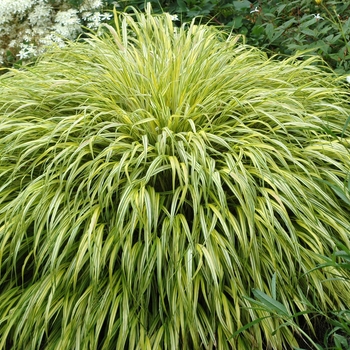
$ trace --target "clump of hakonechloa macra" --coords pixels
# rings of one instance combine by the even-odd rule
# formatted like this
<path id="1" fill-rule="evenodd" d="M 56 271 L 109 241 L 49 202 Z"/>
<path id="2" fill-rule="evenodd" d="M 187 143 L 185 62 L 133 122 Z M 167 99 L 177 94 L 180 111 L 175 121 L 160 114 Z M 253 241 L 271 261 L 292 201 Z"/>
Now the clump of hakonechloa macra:
<path id="1" fill-rule="evenodd" d="M 266 349 L 282 349 L 297 345 L 301 338 L 287 316 L 301 311 L 298 320 L 308 334 L 312 335 L 312 321 L 304 311 L 314 304 L 325 313 L 345 308 L 349 303 L 349 282 L 330 279 L 332 270 L 314 268 L 333 252 L 337 241 L 349 247 L 350 210 L 348 189 L 343 187 L 350 170 L 349 144 L 350 132 L 344 126 L 350 113 L 349 94 L 331 74 L 315 67 L 315 59 L 300 61 L 295 57 L 278 63 L 260 51 L 238 43 L 239 38 L 227 36 L 207 26 L 176 27 L 170 15 L 144 13 L 116 15 L 116 25 L 104 34 L 43 55 L 32 68 L 6 73 L 0 80 L 0 349 Z M 274 297 L 285 308 L 283 316 L 275 317 L 265 308 L 252 308 L 253 289 Z M 241 327 L 260 318 L 254 326 L 234 335 Z"/>

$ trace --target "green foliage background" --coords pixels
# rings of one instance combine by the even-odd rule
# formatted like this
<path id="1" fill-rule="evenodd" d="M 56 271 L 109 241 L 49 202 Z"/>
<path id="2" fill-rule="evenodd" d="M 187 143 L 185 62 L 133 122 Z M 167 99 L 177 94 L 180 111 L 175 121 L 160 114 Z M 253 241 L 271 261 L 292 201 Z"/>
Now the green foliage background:
<path id="1" fill-rule="evenodd" d="M 182 22 L 188 22 L 195 18 L 199 22 L 218 26 L 227 31 L 246 36 L 247 43 L 265 50 L 270 54 L 276 54 L 282 58 L 300 52 L 308 51 L 312 54 L 320 56 L 334 69 L 341 74 L 350 74 L 350 48 L 349 44 L 350 38 L 350 2 L 340 0 L 324 0 L 319 4 L 312 0 L 297 0 L 293 1 L 287 0 L 278 1 L 274 0 L 262 0 L 258 1 L 240 0 L 233 1 L 229 0 L 180 0 L 176 1 L 150 1 L 155 12 L 167 12 L 178 14 Z M 138 0 L 131 1 L 127 0 L 118 2 L 124 10 L 131 6 L 144 10 L 147 2 Z M 314 18 L 318 13 L 322 19 Z"/>

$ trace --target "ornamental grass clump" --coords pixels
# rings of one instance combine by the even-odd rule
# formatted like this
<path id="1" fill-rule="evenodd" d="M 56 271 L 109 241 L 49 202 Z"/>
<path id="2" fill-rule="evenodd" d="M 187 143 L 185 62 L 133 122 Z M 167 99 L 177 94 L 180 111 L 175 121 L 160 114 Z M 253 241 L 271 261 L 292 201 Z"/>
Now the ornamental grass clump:
<path id="1" fill-rule="evenodd" d="M 300 62 L 296 57 L 280 62 L 269 59 L 260 51 L 238 43 L 239 38 L 227 36 L 210 27 L 193 25 L 177 28 L 168 14 L 153 16 L 149 11 L 145 14 L 116 14 L 116 29 L 107 26 L 106 34 L 45 53 L 33 67 L 4 74 L 0 81 L 0 349 L 255 349 L 286 349 L 296 345 L 301 338 L 295 327 L 281 327 L 281 318 L 251 304 L 252 290 L 259 290 L 270 295 L 272 275 L 276 287 L 273 293 L 290 314 L 300 312 L 298 322 L 311 337 L 316 326 L 304 312 L 311 303 L 324 312 L 344 309 L 350 302 L 350 281 L 330 279 L 333 268 L 313 269 L 332 253 L 337 241 L 349 248 L 350 207 L 337 188 L 342 188 L 350 169 L 349 145 L 350 133 L 344 126 L 350 111 L 348 93 L 332 75 L 315 67 L 315 58 Z M 262 321 L 237 334 L 238 329 L 260 317 Z"/>

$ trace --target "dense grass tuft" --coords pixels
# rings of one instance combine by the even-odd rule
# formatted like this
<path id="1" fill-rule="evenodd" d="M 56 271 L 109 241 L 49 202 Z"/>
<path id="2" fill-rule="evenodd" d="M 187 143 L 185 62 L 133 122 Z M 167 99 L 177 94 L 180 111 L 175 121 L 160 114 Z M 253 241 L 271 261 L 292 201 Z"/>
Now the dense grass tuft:
<path id="1" fill-rule="evenodd" d="M 268 318 L 234 337 L 233 333 L 246 324 L 269 313 L 251 308 L 252 288 L 270 294 L 272 275 L 277 286 L 276 297 L 292 313 L 305 310 L 308 302 L 325 311 L 342 309 L 350 303 L 350 282 L 324 279 L 331 277 L 331 268 L 309 271 L 323 261 L 321 255 L 331 256 L 336 240 L 349 247 L 350 207 L 345 198 L 349 193 L 337 191 L 348 177 L 350 166 L 349 146 L 350 132 L 343 128 L 350 112 L 349 94 L 331 74 L 315 68 L 313 59 L 300 62 L 296 57 L 280 62 L 270 60 L 260 51 L 237 43 L 238 37 L 226 37 L 212 28 L 192 25 L 187 28 L 175 28 L 169 15 L 153 16 L 149 14 L 117 15 L 117 29 L 83 43 L 72 43 L 68 48 L 47 53 L 30 69 L 5 74 L 0 80 L 0 349 L 102 349 L 286 349 L 297 345 L 298 336 L 291 327 L 282 327 L 274 334 L 281 322 L 279 318 Z M 312 322 L 305 316 L 304 322 L 312 335 Z"/>

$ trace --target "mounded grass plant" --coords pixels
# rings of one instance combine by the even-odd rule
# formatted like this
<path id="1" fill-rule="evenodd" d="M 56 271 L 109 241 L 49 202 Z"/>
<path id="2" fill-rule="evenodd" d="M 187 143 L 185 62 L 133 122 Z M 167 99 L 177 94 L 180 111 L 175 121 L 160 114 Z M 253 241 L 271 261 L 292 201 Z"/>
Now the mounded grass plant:
<path id="1" fill-rule="evenodd" d="M 349 145 L 350 133 L 344 126 L 350 112 L 348 92 L 331 73 L 316 68 L 314 58 L 300 62 L 296 56 L 280 63 L 268 58 L 260 51 L 238 43 L 239 38 L 227 36 L 210 27 L 191 25 L 177 29 L 169 15 L 152 16 L 149 11 L 145 14 L 116 14 L 116 29 L 108 27 L 104 34 L 44 54 L 33 67 L 5 74 L 0 81 L 0 349 L 269 349 L 287 349 L 297 345 L 297 328 L 281 326 L 279 317 L 268 317 L 236 336 L 231 336 L 242 326 L 270 314 L 250 304 L 253 288 L 268 293 L 274 287 L 276 298 L 292 313 L 303 312 L 311 302 L 325 313 L 346 308 L 350 302 L 350 281 L 331 280 L 332 268 L 314 269 L 322 261 L 322 256 L 331 256 L 337 241 L 349 248 L 350 207 L 337 189 L 346 181 L 350 167 Z M 309 334 L 313 333 L 313 320 L 302 314 Z"/>

